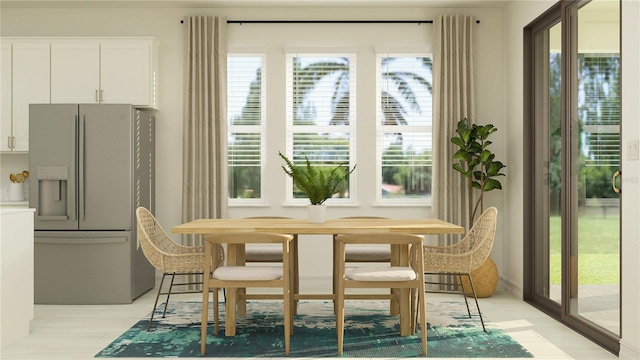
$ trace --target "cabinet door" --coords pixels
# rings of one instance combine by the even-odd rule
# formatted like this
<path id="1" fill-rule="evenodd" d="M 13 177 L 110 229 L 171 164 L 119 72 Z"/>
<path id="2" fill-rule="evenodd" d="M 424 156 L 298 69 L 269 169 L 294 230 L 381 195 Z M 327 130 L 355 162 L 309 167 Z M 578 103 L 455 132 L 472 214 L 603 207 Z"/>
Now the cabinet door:
<path id="1" fill-rule="evenodd" d="M 13 102 L 12 117 L 13 121 L 12 125 L 14 140 L 14 146 L 13 151 L 28 151 L 29 147 L 29 104 L 50 103 L 50 43 L 17 42 L 13 44 L 12 64 L 13 70 Z"/>
<path id="2" fill-rule="evenodd" d="M 100 58 L 99 42 L 79 41 L 72 42 L 54 42 L 51 46 L 51 103 L 99 103 Z"/>
<path id="3" fill-rule="evenodd" d="M 151 41 L 118 41 L 101 43 L 101 88 L 103 92 L 102 103 L 130 104 L 144 106 L 152 106 L 151 99 Z"/>
<path id="4" fill-rule="evenodd" d="M 0 127 L 0 151 L 10 151 L 10 139 L 12 135 L 12 91 L 11 87 L 12 81 L 12 61 L 11 44 L 7 43 L 2 43 L 0 46 Z"/>

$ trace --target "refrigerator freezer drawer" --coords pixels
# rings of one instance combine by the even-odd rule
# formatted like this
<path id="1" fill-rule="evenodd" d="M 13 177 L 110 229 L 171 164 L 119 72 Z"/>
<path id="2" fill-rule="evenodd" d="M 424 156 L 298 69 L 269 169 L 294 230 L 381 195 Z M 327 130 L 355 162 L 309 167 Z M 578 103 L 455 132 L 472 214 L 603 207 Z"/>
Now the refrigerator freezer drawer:
<path id="1" fill-rule="evenodd" d="M 139 294 L 134 294 L 134 259 L 138 250 L 133 242 L 133 232 L 67 232 L 36 231 L 34 255 L 35 284 L 34 295 L 36 304 L 114 304 L 131 303 Z M 153 274 L 142 286 L 147 290 L 153 287 Z"/>

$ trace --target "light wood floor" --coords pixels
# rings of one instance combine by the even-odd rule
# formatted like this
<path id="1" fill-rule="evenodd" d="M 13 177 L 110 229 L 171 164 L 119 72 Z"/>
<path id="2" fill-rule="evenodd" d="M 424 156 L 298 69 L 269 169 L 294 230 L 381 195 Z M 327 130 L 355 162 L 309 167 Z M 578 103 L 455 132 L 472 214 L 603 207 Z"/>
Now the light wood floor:
<path id="1" fill-rule="evenodd" d="M 142 296 L 131 304 L 121 305 L 91 305 L 79 306 L 57 305 L 36 305 L 35 318 L 31 323 L 31 334 L 10 346 L 1 350 L 0 359 L 6 360 L 21 359 L 35 360 L 40 359 L 81 359 L 85 360 L 94 359 L 94 355 L 147 314 L 151 309 L 155 295 L 155 289 Z M 491 298 L 480 299 L 483 312 L 490 322 L 500 326 L 525 347 L 538 359 L 617 359 L 617 357 L 511 295 L 498 290 Z M 175 296 L 171 301 L 199 301 L 200 294 Z M 430 296 L 455 297 L 455 295 L 428 294 Z"/>

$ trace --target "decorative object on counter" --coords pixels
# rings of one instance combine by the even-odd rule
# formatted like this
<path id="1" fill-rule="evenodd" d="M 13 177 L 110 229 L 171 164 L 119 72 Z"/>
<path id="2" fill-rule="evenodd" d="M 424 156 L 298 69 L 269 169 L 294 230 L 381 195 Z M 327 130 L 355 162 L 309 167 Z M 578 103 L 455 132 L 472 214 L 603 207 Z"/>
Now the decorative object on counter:
<path id="1" fill-rule="evenodd" d="M 309 213 L 309 221 L 313 223 L 324 223 L 326 209 L 324 202 L 339 192 L 341 183 L 355 170 L 356 165 L 350 170 L 346 163 L 341 163 L 330 170 L 326 170 L 322 167 L 312 165 L 308 158 L 305 155 L 305 166 L 296 165 L 279 151 L 279 156 L 285 161 L 286 165 L 282 167 L 286 174 L 292 178 L 295 186 L 309 198 L 310 204 L 307 208 Z"/>
<path id="2" fill-rule="evenodd" d="M 16 174 L 12 173 L 9 176 L 11 182 L 14 183 L 23 183 L 29 176 L 29 172 L 26 170 L 25 170 L 21 173 Z"/>
<path id="3" fill-rule="evenodd" d="M 12 173 L 9 176 L 11 182 L 9 190 L 9 201 L 25 201 L 24 186 L 24 181 L 29 177 L 29 173 L 26 169 L 20 173 L 16 174 Z"/>
<path id="4" fill-rule="evenodd" d="M 24 183 L 12 183 L 10 184 L 9 193 L 9 201 L 23 201 L 25 200 L 24 193 Z"/>

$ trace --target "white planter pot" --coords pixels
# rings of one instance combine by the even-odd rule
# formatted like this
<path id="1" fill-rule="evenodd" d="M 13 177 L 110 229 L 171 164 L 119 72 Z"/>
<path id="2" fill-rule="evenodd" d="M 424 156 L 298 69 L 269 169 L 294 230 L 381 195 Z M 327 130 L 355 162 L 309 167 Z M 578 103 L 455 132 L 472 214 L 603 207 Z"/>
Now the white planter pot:
<path id="1" fill-rule="evenodd" d="M 323 223 L 325 222 L 326 212 L 326 205 L 307 205 L 308 217 L 310 223 Z"/>

